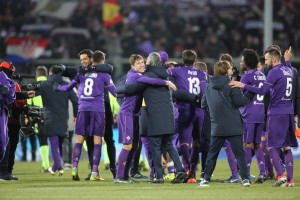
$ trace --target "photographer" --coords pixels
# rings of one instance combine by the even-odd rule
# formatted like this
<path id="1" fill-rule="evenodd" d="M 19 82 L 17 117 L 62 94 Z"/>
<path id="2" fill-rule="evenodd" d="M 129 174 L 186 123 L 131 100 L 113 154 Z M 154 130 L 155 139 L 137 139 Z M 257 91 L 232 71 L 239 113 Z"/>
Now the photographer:
<path id="1" fill-rule="evenodd" d="M 20 114 L 25 104 L 25 98 L 29 98 L 34 96 L 34 91 L 22 92 L 20 87 L 18 83 L 14 82 L 16 90 L 16 100 L 11 104 L 8 107 L 10 114 L 9 118 L 8 119 L 8 134 L 9 140 L 7 148 L 5 155 L 3 159 L 0 163 L 0 179 L 7 180 L 18 180 L 18 178 L 13 176 L 12 173 L 13 168 L 14 164 L 15 154 L 16 149 L 19 139 L 20 122 L 19 119 Z M 0 64 L 0 71 L 2 71 L 10 78 L 12 78 L 13 74 L 14 74 L 16 69 L 15 68 L 10 62 L 5 61 Z"/>
<path id="2" fill-rule="evenodd" d="M 0 73 L 0 123 L 2 128 L 0 130 L 0 162 L 3 158 L 7 147 L 8 139 L 7 127 L 8 111 L 6 105 L 13 103 L 15 99 L 15 84 L 7 77 L 5 73 L 1 72 Z M 4 178 L 2 176 L 2 171 L 0 171 L 0 178 Z"/>

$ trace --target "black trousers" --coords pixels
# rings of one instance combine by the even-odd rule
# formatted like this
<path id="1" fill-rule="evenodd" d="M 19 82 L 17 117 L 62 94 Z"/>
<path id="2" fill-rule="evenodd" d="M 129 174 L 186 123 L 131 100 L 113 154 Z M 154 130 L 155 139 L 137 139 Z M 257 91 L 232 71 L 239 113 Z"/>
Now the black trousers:
<path id="1" fill-rule="evenodd" d="M 112 129 L 113 123 L 113 116 L 110 107 L 109 108 L 106 106 L 105 118 L 106 122 L 105 128 L 104 139 L 106 143 L 107 147 L 107 151 L 110 163 L 110 168 L 112 169 L 116 169 L 116 153 L 115 142 L 113 138 L 113 127 Z M 86 145 L 87 143 L 89 162 L 91 167 L 92 167 L 93 159 L 93 150 L 94 148 L 93 137 L 87 137 L 86 140 Z"/>
<path id="2" fill-rule="evenodd" d="M 32 161 L 35 161 L 36 159 L 36 135 L 34 134 L 30 134 L 32 135 L 28 136 L 31 146 Z M 27 137 L 21 142 L 23 155 L 22 157 L 22 161 L 27 161 L 27 153 L 26 155 L 27 149 Z"/>
<path id="3" fill-rule="evenodd" d="M 184 171 L 184 170 L 181 164 L 178 153 L 172 144 L 172 136 L 173 135 L 169 134 L 168 135 L 164 135 L 154 136 L 149 137 L 150 141 L 150 150 L 152 154 L 155 169 L 156 177 L 157 178 L 159 179 L 163 178 L 163 168 L 161 164 L 161 161 L 162 149 L 167 152 L 168 152 L 172 160 L 173 160 L 176 171 Z"/>
<path id="4" fill-rule="evenodd" d="M 47 140 L 48 138 L 45 134 L 44 124 L 41 122 L 39 123 L 38 124 L 38 132 L 37 137 L 39 141 L 40 146 L 43 146 L 48 145 L 48 141 Z"/>
<path id="5" fill-rule="evenodd" d="M 64 138 L 63 151 L 63 162 L 66 163 L 72 163 L 72 140 L 74 133 L 74 131 L 69 131 L 68 137 L 66 137 Z"/>
<path id="6" fill-rule="evenodd" d="M 237 136 L 224 137 L 212 136 L 211 138 L 209 151 L 207 157 L 205 168 L 205 174 L 204 178 L 205 180 L 210 181 L 211 176 L 215 168 L 218 156 L 221 149 L 226 139 L 228 139 L 232 148 L 233 152 L 235 156 L 236 157 L 240 175 L 243 179 L 241 180 L 248 179 L 246 163 L 245 152 L 243 146 L 243 135 L 235 135 Z"/>
<path id="7" fill-rule="evenodd" d="M 0 163 L 0 172 L 2 175 L 11 174 L 13 169 L 15 157 L 15 153 L 19 140 L 19 136 L 20 124 L 8 124 L 8 134 L 9 140 L 4 157 L 2 161 Z"/>

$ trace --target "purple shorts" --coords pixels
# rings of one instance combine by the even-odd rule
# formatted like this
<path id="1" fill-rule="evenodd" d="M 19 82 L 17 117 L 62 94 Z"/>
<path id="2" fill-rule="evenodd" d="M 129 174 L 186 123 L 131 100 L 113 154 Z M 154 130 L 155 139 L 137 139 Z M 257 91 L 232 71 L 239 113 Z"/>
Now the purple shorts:
<path id="1" fill-rule="evenodd" d="M 267 123 L 267 146 L 270 147 L 280 148 L 289 146 L 292 147 L 298 147 L 297 138 L 296 140 L 295 132 L 294 119 L 293 115 L 289 114 L 283 114 L 279 115 L 274 115 L 268 116 Z"/>
<path id="2" fill-rule="evenodd" d="M 78 112 L 77 116 L 75 132 L 76 134 L 86 136 L 101 136 L 101 138 L 104 134 L 105 122 L 105 114 L 104 112 L 88 111 L 81 111 L 79 112 Z"/>
<path id="3" fill-rule="evenodd" d="M 138 143 L 139 139 L 139 122 L 138 117 L 128 115 L 122 114 L 124 113 L 119 113 L 118 116 L 118 123 L 119 139 L 119 143 L 128 144 Z"/>
<path id="4" fill-rule="evenodd" d="M 244 136 L 244 143 L 249 143 L 260 144 L 261 142 L 261 138 L 263 134 L 263 128 L 264 124 L 262 123 L 245 123 L 244 126 L 245 133 Z"/>

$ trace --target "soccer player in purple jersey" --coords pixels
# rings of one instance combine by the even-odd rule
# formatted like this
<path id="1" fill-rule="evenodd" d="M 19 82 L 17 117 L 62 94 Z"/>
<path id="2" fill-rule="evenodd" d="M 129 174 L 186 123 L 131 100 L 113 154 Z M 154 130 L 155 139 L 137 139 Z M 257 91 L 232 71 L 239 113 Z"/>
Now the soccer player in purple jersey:
<path id="1" fill-rule="evenodd" d="M 99 180 L 99 176 L 98 167 L 100 161 L 101 153 L 101 147 L 102 141 L 105 125 L 105 116 L 104 95 L 104 91 L 106 87 L 112 95 L 116 96 L 115 87 L 109 74 L 105 73 L 95 72 L 89 72 L 83 75 L 77 74 L 71 82 L 67 85 L 63 86 L 59 86 L 58 89 L 62 91 L 69 91 L 79 83 L 78 91 L 79 101 L 78 99 L 79 107 L 77 118 L 75 131 L 77 135 L 76 138 L 76 143 L 74 147 L 73 154 L 73 163 L 72 176 L 73 180 L 78 181 L 80 180 L 78 174 L 78 164 L 80 157 L 82 147 L 85 137 L 89 136 L 93 136 L 94 140 L 93 160 L 92 171 L 90 178 L 90 180 L 97 181 Z M 92 56 L 93 64 L 98 64 L 105 58 L 105 54 L 100 51 L 95 51 Z"/>
<path id="2" fill-rule="evenodd" d="M 243 88 L 248 91 L 263 95 L 270 90 L 270 103 L 268 108 L 267 141 L 268 151 L 277 174 L 277 179 L 274 185 L 276 187 L 283 186 L 294 187 L 293 166 L 293 158 L 291 150 L 291 147 L 297 147 L 298 145 L 295 135 L 293 102 L 291 96 L 293 87 L 292 84 L 294 77 L 290 62 L 291 55 L 291 47 L 285 51 L 284 56 L 287 66 L 281 65 L 281 52 L 276 48 L 268 48 L 265 52 L 265 62 L 271 69 L 264 84 L 263 84 L 261 88 L 255 87 L 239 82 L 232 82 L 229 84 L 235 87 Z M 278 151 L 281 148 L 283 148 L 287 175 L 283 172 Z"/>
<path id="3" fill-rule="evenodd" d="M 119 142 L 123 143 L 123 147 L 119 155 L 118 162 L 117 172 L 116 176 L 115 183 L 138 183 L 135 181 L 129 177 L 128 173 L 136 151 L 138 148 L 139 136 L 138 121 L 138 117 L 140 114 L 140 109 L 142 102 L 142 97 L 139 93 L 138 95 L 125 96 L 124 100 L 121 106 L 118 116 Z M 162 86 L 166 85 L 171 87 L 175 87 L 171 82 L 159 79 L 150 78 L 142 75 L 145 70 L 145 66 L 143 57 L 139 55 L 134 54 L 130 56 L 129 62 L 131 65 L 131 69 L 127 75 L 126 84 L 137 82 L 141 82 L 154 85 L 158 85 Z"/>
<path id="4" fill-rule="evenodd" d="M 199 140 L 204 118 L 204 112 L 201 108 L 197 109 L 197 105 L 193 103 L 189 103 L 185 101 L 177 100 L 176 105 L 175 105 L 178 109 L 179 113 L 178 122 L 178 130 L 179 136 L 180 148 L 185 169 L 189 174 L 191 180 L 187 180 L 190 182 L 195 182 L 195 174 L 197 164 L 189 158 L 198 158 L 199 150 Z M 184 50 L 182 53 L 182 58 L 185 65 L 184 67 L 176 67 L 168 70 L 169 75 L 173 76 L 176 80 L 177 88 L 199 96 L 202 97 L 204 93 L 207 82 L 206 75 L 202 70 L 199 70 L 193 67 L 197 60 L 197 54 L 192 50 Z M 197 129 L 196 134 L 192 134 L 194 129 L 198 128 Z M 190 155 L 192 151 L 193 155 Z M 192 161 L 193 165 L 190 165 Z"/>
<path id="5" fill-rule="evenodd" d="M 260 173 L 258 177 L 256 178 L 255 183 L 263 183 L 266 179 L 266 172 L 265 165 L 264 156 L 261 145 L 261 138 L 263 133 L 264 119 L 264 96 L 256 94 L 254 98 L 250 103 L 245 106 L 240 108 L 241 113 L 243 117 L 245 131 L 244 138 L 244 147 L 246 158 L 247 168 L 248 172 L 248 176 L 250 176 L 250 169 L 252 158 L 252 152 L 254 148 Z M 250 85 L 257 87 L 261 87 L 265 81 L 265 75 L 261 72 L 257 70 L 259 58 L 256 52 L 252 49 L 244 49 L 240 64 L 241 68 L 245 73 L 241 78 L 241 82 L 245 84 Z"/>

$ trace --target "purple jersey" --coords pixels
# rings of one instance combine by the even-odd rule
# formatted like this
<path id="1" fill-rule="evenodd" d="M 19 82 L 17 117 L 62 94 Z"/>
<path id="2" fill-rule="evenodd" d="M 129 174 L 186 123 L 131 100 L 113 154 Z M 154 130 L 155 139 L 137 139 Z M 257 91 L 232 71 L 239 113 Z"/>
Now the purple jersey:
<path id="1" fill-rule="evenodd" d="M 110 75 L 106 73 L 95 72 L 92 72 L 88 73 L 84 74 L 86 75 L 77 74 L 72 81 L 67 85 L 58 87 L 58 89 L 63 91 L 67 91 L 71 89 L 77 84 L 79 84 L 78 91 L 78 98 L 79 96 L 78 102 L 79 106 L 78 111 L 92 111 L 105 112 L 104 99 L 104 94 L 105 86 L 115 97 L 115 87 L 112 80 Z"/>
<path id="2" fill-rule="evenodd" d="M 5 106 L 11 104 L 15 101 L 16 97 L 15 95 L 16 85 L 11 79 L 7 77 L 7 76 L 4 72 L 0 72 L 0 84 L 7 86 L 7 87 L 9 90 L 8 94 L 4 97 L 1 93 L 0 96 L 0 108 L 1 110 L 4 109 Z"/>
<path id="3" fill-rule="evenodd" d="M 247 123 L 263 123 L 264 121 L 264 95 L 262 95 L 256 94 L 252 101 L 248 104 L 245 106 L 240 108 L 240 111 L 243 117 L 244 122 Z M 248 85 L 254 86 L 259 88 L 262 87 L 262 86 L 266 79 L 265 75 L 261 72 L 256 69 L 252 69 L 248 71 L 241 78 L 240 82 L 244 83 Z"/>
<path id="4" fill-rule="evenodd" d="M 122 104 L 119 112 L 127 115 L 137 115 L 139 112 L 141 105 L 142 101 L 142 97 L 140 94 L 136 94 L 138 95 L 126 96 L 125 95 L 124 100 Z M 134 82 L 141 82 L 150 84 L 155 85 L 166 85 L 166 81 L 159 79 L 151 78 L 144 76 L 136 71 L 132 70 L 130 70 L 127 75 L 126 84 L 128 84 Z"/>
<path id="5" fill-rule="evenodd" d="M 176 81 L 177 88 L 183 90 L 187 91 L 191 93 L 202 97 L 205 91 L 206 86 L 207 82 L 207 77 L 204 71 L 197 69 L 192 66 L 187 66 L 183 67 L 178 67 L 170 69 L 168 69 L 168 71 L 171 76 L 175 77 Z M 188 108 L 190 103 L 183 102 L 179 101 L 178 100 L 176 105 L 180 107 L 186 107 Z"/>
<path id="6" fill-rule="evenodd" d="M 289 114 L 294 114 L 292 100 L 292 91 L 293 73 L 292 68 L 288 67 L 285 66 L 281 64 L 277 64 L 279 65 L 274 66 L 270 71 L 263 86 L 260 88 L 253 87 L 248 85 L 245 85 L 245 89 L 248 91 L 260 94 L 265 94 L 270 88 L 270 103 L 268 109 L 268 115 Z M 287 65 L 288 66 L 290 66 L 288 61 L 286 61 Z"/>
<path id="7" fill-rule="evenodd" d="M 0 161 L 2 160 L 5 154 L 7 145 L 9 140 L 8 137 L 7 121 L 8 119 L 8 111 L 6 107 L 6 105 L 12 104 L 14 102 L 15 98 L 15 93 L 16 85 L 8 78 L 4 72 L 0 72 L 0 84 L 3 85 L 7 86 L 7 87 L 9 90 L 8 94 L 5 96 L 4 97 L 1 93 L 0 96 Z"/>

